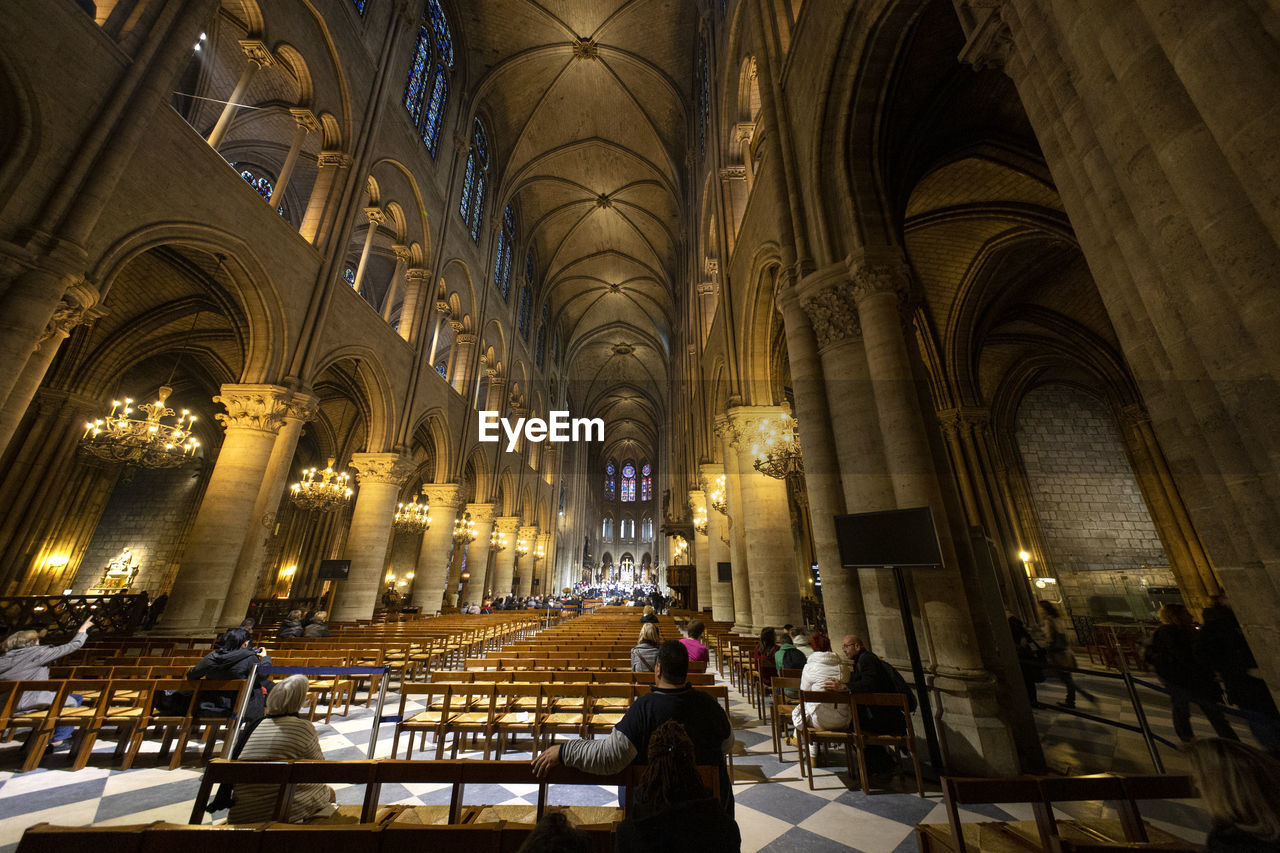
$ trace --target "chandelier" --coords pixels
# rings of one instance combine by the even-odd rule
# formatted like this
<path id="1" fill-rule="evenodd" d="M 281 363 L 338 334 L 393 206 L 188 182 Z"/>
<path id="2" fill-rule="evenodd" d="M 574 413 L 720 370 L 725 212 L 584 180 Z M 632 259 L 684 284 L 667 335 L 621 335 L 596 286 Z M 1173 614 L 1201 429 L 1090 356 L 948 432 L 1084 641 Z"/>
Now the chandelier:
<path id="1" fill-rule="evenodd" d="M 476 525 L 468 513 L 455 521 L 452 537 L 453 542 L 460 545 L 468 544 L 476 538 Z"/>
<path id="2" fill-rule="evenodd" d="M 122 463 L 144 468 L 159 469 L 175 467 L 191 459 L 200 442 L 190 434 L 196 417 L 184 408 L 172 424 L 163 423 L 162 419 L 175 416 L 175 411 L 167 407 L 166 401 L 173 391 L 169 385 L 160 386 L 157 402 L 139 406 L 145 417 L 136 417 L 131 398 L 125 398 L 124 402 L 113 401 L 111 412 L 105 417 L 87 423 L 80 445 L 88 453 L 107 462 Z"/>
<path id="3" fill-rule="evenodd" d="M 707 499 L 710 506 L 719 513 L 727 515 L 727 506 L 725 484 L 725 475 L 719 475 L 711 485 L 707 495 Z"/>
<path id="4" fill-rule="evenodd" d="M 529 543 L 527 539 L 520 539 L 516 542 L 515 549 L 516 558 L 523 558 L 529 553 Z"/>
<path id="5" fill-rule="evenodd" d="M 393 521 L 393 525 L 396 530 L 407 533 L 420 533 L 429 529 L 431 522 L 428 505 L 418 503 L 416 497 L 409 504 L 399 503 Z"/>
<path id="6" fill-rule="evenodd" d="M 708 527 L 708 515 L 705 507 L 697 507 L 694 513 L 693 524 L 696 533 L 700 535 L 706 535 Z"/>
<path id="7" fill-rule="evenodd" d="M 349 475 L 344 472 L 340 474 L 334 471 L 335 458 L 329 457 L 326 469 L 320 471 L 314 467 L 302 471 L 301 480 L 291 485 L 291 499 L 299 508 L 308 511 L 330 512 L 341 508 L 349 502 L 354 493 L 349 484 Z"/>
<path id="8" fill-rule="evenodd" d="M 495 553 L 504 551 L 506 547 L 506 534 L 498 531 L 494 529 L 490 539 L 490 550 Z"/>
<path id="9" fill-rule="evenodd" d="M 777 479 L 797 478 L 803 474 L 802 455 L 794 420 L 789 414 L 783 413 L 776 419 L 764 419 L 759 422 L 752 440 L 751 452 L 754 456 L 753 467 L 762 474 Z"/>

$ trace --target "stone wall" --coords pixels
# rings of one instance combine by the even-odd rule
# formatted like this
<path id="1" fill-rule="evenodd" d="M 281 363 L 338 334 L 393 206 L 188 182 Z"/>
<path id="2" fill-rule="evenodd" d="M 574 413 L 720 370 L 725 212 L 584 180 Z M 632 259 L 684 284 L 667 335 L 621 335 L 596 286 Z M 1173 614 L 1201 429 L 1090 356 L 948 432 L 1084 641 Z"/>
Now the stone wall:
<path id="1" fill-rule="evenodd" d="M 73 586 L 74 593 L 81 593 L 97 585 L 108 562 L 129 547 L 139 568 L 130 592 L 148 591 L 153 597 L 161 591 L 180 556 L 183 539 L 197 499 L 202 492 L 202 480 L 208 473 L 198 474 L 197 469 L 184 468 L 153 471 L 141 470 L 125 475 L 118 481 L 82 561 Z"/>
<path id="2" fill-rule="evenodd" d="M 1174 582 L 1163 549 L 1127 457 L 1121 436 L 1103 402 L 1068 385 L 1052 384 L 1035 389 L 1022 400 L 1017 417 L 1017 438 L 1046 549 L 1047 571 L 1060 579 L 1061 591 L 1073 615 L 1103 616 L 1120 605 L 1115 596 L 1142 595 L 1141 586 L 1173 586 Z M 1135 605 L 1135 615 L 1146 615 Z"/>

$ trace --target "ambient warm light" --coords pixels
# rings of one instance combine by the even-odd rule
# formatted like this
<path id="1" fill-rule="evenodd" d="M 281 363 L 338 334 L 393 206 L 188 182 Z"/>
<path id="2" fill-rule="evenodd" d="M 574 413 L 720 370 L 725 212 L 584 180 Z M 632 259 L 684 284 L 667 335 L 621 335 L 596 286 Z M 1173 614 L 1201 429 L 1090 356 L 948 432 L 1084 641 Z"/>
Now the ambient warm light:
<path id="1" fill-rule="evenodd" d="M 1021 561 L 1026 562 L 1030 560 L 1031 556 L 1028 552 L 1024 550 L 1019 552 L 1019 557 Z"/>
<path id="2" fill-rule="evenodd" d="M 69 558 L 65 555 L 54 555 L 46 558 L 46 565 L 53 567 L 59 568 L 67 566 L 69 563 Z"/>

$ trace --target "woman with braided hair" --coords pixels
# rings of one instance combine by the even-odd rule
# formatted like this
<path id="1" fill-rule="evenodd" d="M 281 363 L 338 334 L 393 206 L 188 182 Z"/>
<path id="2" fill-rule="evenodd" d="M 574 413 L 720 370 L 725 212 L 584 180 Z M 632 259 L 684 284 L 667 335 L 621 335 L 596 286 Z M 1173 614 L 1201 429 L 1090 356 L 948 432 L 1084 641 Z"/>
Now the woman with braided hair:
<path id="1" fill-rule="evenodd" d="M 620 851 L 696 851 L 704 853 L 738 853 L 741 841 L 737 823 L 723 811 L 718 800 L 704 785 L 697 769 L 694 746 L 681 723 L 670 719 L 657 728 L 650 737 L 647 750 L 648 761 L 638 786 L 630 817 L 618 825 L 615 850 Z"/>

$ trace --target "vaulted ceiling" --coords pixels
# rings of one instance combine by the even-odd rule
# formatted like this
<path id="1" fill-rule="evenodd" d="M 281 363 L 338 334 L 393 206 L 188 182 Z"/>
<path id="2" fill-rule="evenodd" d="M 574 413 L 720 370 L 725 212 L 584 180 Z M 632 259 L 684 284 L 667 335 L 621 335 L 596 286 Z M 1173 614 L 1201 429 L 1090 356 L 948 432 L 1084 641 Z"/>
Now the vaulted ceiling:
<path id="1" fill-rule="evenodd" d="M 610 442 L 634 443 L 639 451 L 655 451 L 662 416 L 669 350 L 676 313 L 674 293 L 681 266 L 682 206 L 697 11 L 692 0 L 468 0 L 458 4 L 468 51 L 468 76 L 477 82 L 478 109 L 490 126 L 499 190 L 495 210 L 511 202 L 536 254 L 541 299 L 548 296 L 559 327 L 564 330 L 570 395 L 576 411 L 605 418 Z"/>

